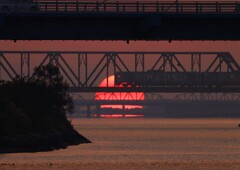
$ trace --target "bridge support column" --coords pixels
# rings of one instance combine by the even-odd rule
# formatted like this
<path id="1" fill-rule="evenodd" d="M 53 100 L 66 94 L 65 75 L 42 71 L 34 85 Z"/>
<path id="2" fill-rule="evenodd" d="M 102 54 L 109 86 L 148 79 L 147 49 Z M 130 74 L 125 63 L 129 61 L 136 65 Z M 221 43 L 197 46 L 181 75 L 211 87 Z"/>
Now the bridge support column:
<path id="1" fill-rule="evenodd" d="M 96 109 L 97 118 L 100 118 L 100 106 L 98 105 L 97 104 Z"/>
<path id="2" fill-rule="evenodd" d="M 125 110 L 125 105 L 122 105 L 122 109 Z M 125 113 L 124 114 L 123 112 L 122 117 L 125 118 Z"/>
<path id="3" fill-rule="evenodd" d="M 91 116 L 91 106 L 89 104 L 87 107 L 87 117 L 90 118 Z"/>
<path id="4" fill-rule="evenodd" d="M 78 114 L 76 115 L 81 114 L 81 106 L 75 106 L 75 114 Z"/>

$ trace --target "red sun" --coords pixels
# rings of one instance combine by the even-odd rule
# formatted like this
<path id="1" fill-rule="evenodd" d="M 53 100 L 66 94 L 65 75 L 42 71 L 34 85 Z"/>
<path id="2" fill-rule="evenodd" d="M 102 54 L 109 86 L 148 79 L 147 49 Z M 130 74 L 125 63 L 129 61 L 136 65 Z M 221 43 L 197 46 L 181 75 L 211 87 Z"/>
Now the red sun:
<path id="1" fill-rule="evenodd" d="M 95 98 L 95 100 L 144 100 L 144 93 L 142 92 L 97 92 Z M 139 108 L 137 109 L 142 109 L 142 106 L 138 105 L 124 105 L 126 106 L 120 105 L 101 105 L 101 108 L 106 108 L 123 109 L 134 109 Z M 113 75 L 106 78 L 100 83 L 99 87 L 107 87 L 107 83 L 108 83 L 108 87 L 114 87 L 114 79 L 115 81 L 114 75 Z M 121 85 L 118 87 L 122 87 Z"/>

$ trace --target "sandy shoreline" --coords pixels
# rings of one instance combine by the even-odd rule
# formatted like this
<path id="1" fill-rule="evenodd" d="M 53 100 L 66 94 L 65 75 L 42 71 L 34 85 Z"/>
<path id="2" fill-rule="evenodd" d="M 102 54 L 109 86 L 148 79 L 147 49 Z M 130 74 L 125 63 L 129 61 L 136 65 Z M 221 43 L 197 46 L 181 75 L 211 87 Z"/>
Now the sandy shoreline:
<path id="1" fill-rule="evenodd" d="M 131 170 L 152 169 L 150 170 L 159 169 L 178 169 L 182 170 L 189 169 L 194 169 L 194 170 L 198 169 L 225 170 L 225 169 L 238 170 L 240 169 L 240 161 L 202 161 L 196 162 L 192 161 L 186 162 L 188 161 L 182 162 L 175 162 L 167 161 L 163 162 L 159 161 L 144 161 L 142 162 L 93 162 L 61 163 L 0 163 L 0 169 L 3 170 L 15 169 L 19 170 L 44 169 L 51 169 L 55 170 L 60 169 L 67 170 L 78 169 L 91 170 L 89 169 L 99 170 L 114 169 L 120 170 L 127 169 Z"/>

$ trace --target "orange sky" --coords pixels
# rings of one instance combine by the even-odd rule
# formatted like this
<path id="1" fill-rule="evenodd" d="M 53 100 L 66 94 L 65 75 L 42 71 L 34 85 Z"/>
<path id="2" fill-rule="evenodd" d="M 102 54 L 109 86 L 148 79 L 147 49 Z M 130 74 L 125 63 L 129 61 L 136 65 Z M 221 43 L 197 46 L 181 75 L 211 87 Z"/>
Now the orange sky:
<path id="1" fill-rule="evenodd" d="M 11 41 L 0 41 L 0 50 L 53 50 L 86 51 L 100 51 L 98 50 L 105 51 L 109 50 L 112 51 L 229 51 L 233 53 L 239 53 L 240 51 L 239 46 L 240 42 L 236 41 L 195 41 L 173 41 L 170 43 L 167 41 L 132 41 L 128 44 L 124 41 L 19 41 L 15 42 Z"/>

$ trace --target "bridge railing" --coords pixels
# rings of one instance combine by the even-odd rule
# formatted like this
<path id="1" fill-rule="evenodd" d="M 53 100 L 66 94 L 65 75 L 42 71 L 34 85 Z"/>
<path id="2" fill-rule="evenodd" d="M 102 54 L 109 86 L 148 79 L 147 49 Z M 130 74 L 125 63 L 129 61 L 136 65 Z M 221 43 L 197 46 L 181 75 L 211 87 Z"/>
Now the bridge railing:
<path id="1" fill-rule="evenodd" d="M 100 1 L 94 1 L 92 0 L 88 1 L 68 0 L 70 1 L 64 0 L 34 0 L 32 1 L 21 1 L 16 2 L 2 1 L 0 3 L 0 12 L 10 12 L 8 11 L 15 12 L 85 12 L 83 13 L 95 12 L 120 13 L 118 12 L 131 13 L 148 13 L 146 12 L 153 13 L 240 13 L 240 2 L 236 1 L 218 1 L 220 2 L 212 1 L 205 2 L 197 1 L 193 2 L 189 1 L 132 1 L 108 1 L 104 0 Z"/>
<path id="2" fill-rule="evenodd" d="M 179 2 L 175 1 L 176 2 L 160 1 L 146 1 L 148 2 L 142 1 L 131 2 L 125 1 L 126 2 L 117 1 L 113 2 L 109 1 L 89 1 L 85 2 L 73 1 L 43 1 L 38 1 L 41 11 L 50 12 L 50 11 L 59 12 L 129 12 L 140 13 L 144 12 L 165 13 L 233 13 L 240 12 L 240 2 L 228 2 L 230 1 L 222 2 L 191 2 L 183 1 Z"/>

